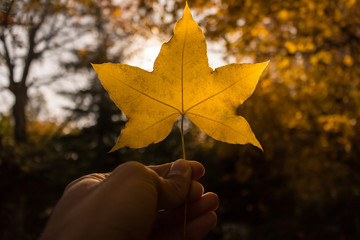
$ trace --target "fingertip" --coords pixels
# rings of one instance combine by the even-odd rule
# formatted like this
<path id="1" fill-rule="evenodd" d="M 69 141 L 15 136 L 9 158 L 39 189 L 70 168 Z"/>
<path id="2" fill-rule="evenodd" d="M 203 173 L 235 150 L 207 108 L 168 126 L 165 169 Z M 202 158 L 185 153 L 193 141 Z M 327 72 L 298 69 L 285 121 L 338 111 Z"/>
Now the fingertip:
<path id="1" fill-rule="evenodd" d="M 192 179 L 196 180 L 200 179 L 203 175 L 204 177 L 205 172 L 205 168 L 204 167 L 200 162 L 196 161 L 189 161 L 190 164 L 192 168 Z"/>
<path id="2" fill-rule="evenodd" d="M 206 193 L 201 196 L 201 198 L 195 201 L 188 204 L 188 213 L 187 218 L 190 220 L 198 218 L 200 216 L 209 212 L 212 212 L 217 210 L 219 206 L 219 200 L 218 196 L 214 193 L 209 192 L 211 193 Z"/>
<path id="3" fill-rule="evenodd" d="M 213 192 L 208 192 L 206 193 L 201 197 L 205 197 L 207 199 L 209 207 L 210 206 L 212 206 L 212 211 L 214 211 L 218 209 L 220 202 L 219 198 L 217 194 Z"/>
<path id="4" fill-rule="evenodd" d="M 187 197 L 187 201 L 189 202 L 193 202 L 201 198 L 204 192 L 204 187 L 197 181 L 193 180 L 190 186 L 190 188 Z"/>

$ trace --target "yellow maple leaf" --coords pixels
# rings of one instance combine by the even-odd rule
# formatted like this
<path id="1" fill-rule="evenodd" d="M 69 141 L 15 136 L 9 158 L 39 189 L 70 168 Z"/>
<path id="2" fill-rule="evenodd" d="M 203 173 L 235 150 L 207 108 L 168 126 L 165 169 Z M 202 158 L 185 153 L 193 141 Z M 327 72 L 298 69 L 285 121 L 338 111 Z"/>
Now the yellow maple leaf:
<path id="1" fill-rule="evenodd" d="M 250 143 L 260 148 L 262 148 L 246 120 L 236 114 L 237 107 L 245 101 L 254 91 L 261 74 L 269 62 L 254 64 L 230 64 L 213 70 L 208 64 L 206 41 L 201 29 L 193 19 L 187 3 L 182 18 L 176 23 L 173 36 L 169 42 L 163 44 L 160 52 L 155 61 L 153 71 L 149 72 L 137 67 L 121 64 L 106 63 L 102 64 L 92 64 L 102 84 L 118 107 L 124 112 L 128 119 L 125 127 L 122 131 L 116 144 L 111 151 L 127 146 L 133 148 L 141 148 L 153 143 L 159 142 L 168 136 L 178 118 L 187 115 L 192 122 L 207 134 L 217 140 L 237 144 Z"/>

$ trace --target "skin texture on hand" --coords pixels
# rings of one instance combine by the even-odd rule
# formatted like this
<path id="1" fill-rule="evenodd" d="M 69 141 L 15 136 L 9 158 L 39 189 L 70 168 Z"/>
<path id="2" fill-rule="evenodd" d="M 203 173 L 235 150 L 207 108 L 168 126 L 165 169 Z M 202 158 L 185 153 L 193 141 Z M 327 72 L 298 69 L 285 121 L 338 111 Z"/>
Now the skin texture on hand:
<path id="1" fill-rule="evenodd" d="M 205 169 L 200 163 L 193 161 L 178 160 L 172 163 L 154 166 L 145 166 L 137 162 L 129 162 L 119 165 L 112 173 L 100 174 L 92 174 L 79 178 L 68 185 L 62 197 L 58 203 L 40 239 L 44 240 L 51 239 L 108 239 L 124 240 L 129 239 L 139 240 L 152 239 L 163 240 L 167 239 L 178 240 L 184 240 L 184 202 L 187 201 L 187 211 L 186 240 L 201 239 L 216 225 L 217 219 L 215 212 L 219 203 L 217 195 L 213 193 L 204 193 L 204 188 L 197 180 L 204 175 Z"/>

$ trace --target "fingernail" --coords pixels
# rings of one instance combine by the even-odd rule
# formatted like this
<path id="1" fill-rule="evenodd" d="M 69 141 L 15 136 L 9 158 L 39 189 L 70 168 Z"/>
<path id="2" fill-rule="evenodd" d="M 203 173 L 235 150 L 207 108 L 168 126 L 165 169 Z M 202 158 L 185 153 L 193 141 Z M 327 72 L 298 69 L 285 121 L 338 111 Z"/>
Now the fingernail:
<path id="1" fill-rule="evenodd" d="M 187 169 L 187 165 L 185 161 L 183 160 L 176 160 L 172 165 L 170 169 L 169 174 L 174 175 L 179 174 L 183 175 L 182 174 L 186 173 Z"/>

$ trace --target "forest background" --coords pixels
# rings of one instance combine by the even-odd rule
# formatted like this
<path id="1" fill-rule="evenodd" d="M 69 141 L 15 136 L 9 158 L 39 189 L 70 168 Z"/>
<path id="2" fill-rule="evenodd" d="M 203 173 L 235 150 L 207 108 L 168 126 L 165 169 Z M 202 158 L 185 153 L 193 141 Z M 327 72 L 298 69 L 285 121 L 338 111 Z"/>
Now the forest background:
<path id="1" fill-rule="evenodd" d="M 188 0 L 195 19 L 202 28 L 208 41 L 221 47 L 224 62 L 260 62 L 270 59 L 271 63 L 264 73 L 252 97 L 238 108 L 238 113 L 245 116 L 263 147 L 264 152 L 250 145 L 233 145 L 214 141 L 189 123 L 185 137 L 189 157 L 204 164 L 207 171 L 202 181 L 207 191 L 218 192 L 221 202 L 218 212 L 219 223 L 206 239 L 240 240 L 266 239 L 347 240 L 360 238 L 360 2 L 356 0 L 209 0 Z M 122 63 L 136 56 L 141 49 L 140 39 L 147 40 L 155 36 L 166 42 L 170 37 L 174 23 L 181 17 L 185 2 L 181 0 L 96 0 L 1 0 L 0 8 L 0 100 L 11 104 L 9 109 L 1 105 L 0 122 L 0 239 L 37 239 L 64 188 L 71 180 L 89 173 L 110 171 L 123 161 L 134 160 L 147 164 L 157 164 L 175 160 L 181 156 L 180 134 L 177 125 L 165 141 L 140 150 L 124 149 L 109 154 L 126 119 L 111 101 L 91 68 L 90 63 L 117 62 Z M 49 117 L 53 111 L 52 102 L 58 95 L 69 102 L 56 117 Z M 45 98 L 48 89 L 57 89 L 56 93 Z M 128 52 L 131 45 L 138 46 L 137 50 Z"/>

